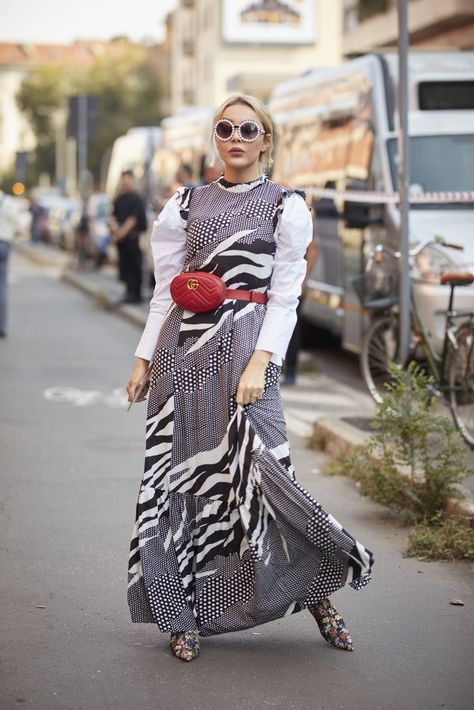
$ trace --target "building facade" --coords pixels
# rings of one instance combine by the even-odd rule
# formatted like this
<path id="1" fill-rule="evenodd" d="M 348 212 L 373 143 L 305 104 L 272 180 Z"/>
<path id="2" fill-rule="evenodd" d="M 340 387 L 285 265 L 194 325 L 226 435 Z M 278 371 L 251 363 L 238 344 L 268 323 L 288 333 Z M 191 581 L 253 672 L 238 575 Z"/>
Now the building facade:
<path id="1" fill-rule="evenodd" d="M 37 147 L 35 137 L 30 126 L 17 105 L 16 97 L 23 80 L 31 69 L 48 64 L 58 64 L 70 68 L 92 66 L 99 56 L 112 53 L 120 54 L 123 40 L 119 39 L 110 41 L 96 40 L 74 42 L 70 45 L 50 45 L 11 43 L 0 43 L 0 176 L 14 166 L 16 152 L 31 152 Z M 168 79 L 170 70 L 169 65 L 169 49 L 161 44 L 146 47 L 147 57 L 156 74 L 164 93 L 163 105 L 159 107 L 163 115 L 169 111 L 169 102 L 166 102 L 166 96 L 169 92 Z M 66 113 L 64 109 L 53 117 L 55 127 L 61 135 L 61 142 L 66 140 L 64 135 L 65 129 Z"/>
<path id="2" fill-rule="evenodd" d="M 474 50 L 474 0 L 410 0 L 408 4 L 408 25 L 411 49 Z M 396 0 L 344 0 L 343 9 L 343 51 L 345 58 L 377 50 L 396 46 L 398 38 L 397 9 Z"/>
<path id="3" fill-rule="evenodd" d="M 170 112 L 175 114 L 188 107 L 215 107 L 231 93 L 249 93 L 267 100 L 275 84 L 312 68 L 332 66 L 340 62 L 342 54 L 342 0 L 304 0 L 280 2 L 276 0 L 253 2 L 249 0 L 180 0 L 178 7 L 169 17 L 168 28 L 171 57 Z"/>

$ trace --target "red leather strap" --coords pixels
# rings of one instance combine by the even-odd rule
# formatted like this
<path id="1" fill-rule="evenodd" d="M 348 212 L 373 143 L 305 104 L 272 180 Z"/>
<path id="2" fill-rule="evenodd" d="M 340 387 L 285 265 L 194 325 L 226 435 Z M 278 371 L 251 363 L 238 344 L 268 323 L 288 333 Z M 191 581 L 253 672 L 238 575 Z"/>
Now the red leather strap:
<path id="1" fill-rule="evenodd" d="M 239 289 L 232 289 L 226 288 L 226 298 L 258 303 L 265 304 L 267 303 L 268 299 L 267 295 L 264 293 L 254 291 L 250 291 Z"/>

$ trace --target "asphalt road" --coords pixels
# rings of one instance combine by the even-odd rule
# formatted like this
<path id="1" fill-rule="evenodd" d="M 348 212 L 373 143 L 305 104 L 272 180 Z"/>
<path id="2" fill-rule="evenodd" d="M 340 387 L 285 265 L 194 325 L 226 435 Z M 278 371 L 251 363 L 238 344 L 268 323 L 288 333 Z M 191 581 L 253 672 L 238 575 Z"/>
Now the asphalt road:
<path id="1" fill-rule="evenodd" d="M 364 591 L 342 590 L 333 597 L 351 629 L 356 651 L 351 654 L 335 650 L 323 641 L 313 620 L 305 613 L 244 632 L 204 639 L 201 657 L 187 666 L 169 655 L 166 636 L 150 625 L 132 625 L 126 603 L 126 565 L 143 457 L 144 408 L 126 414 L 120 389 L 126 380 L 139 332 L 131 325 L 97 308 L 89 299 L 57 280 L 56 275 L 15 256 L 12 266 L 12 321 L 9 337 L 0 343 L 0 359 L 2 380 L 0 544 L 1 554 L 1 709 L 28 707 L 37 710 L 128 710 L 151 707 L 160 710 L 274 708 L 278 710 L 383 710 L 468 710 L 474 706 L 474 569 L 466 564 L 430 563 L 401 557 L 407 531 L 396 527 L 378 506 L 360 497 L 350 480 L 324 477 L 319 471 L 323 457 L 305 449 L 301 439 L 292 438 L 293 456 L 300 481 L 362 542 L 375 552 L 374 580 Z M 464 606 L 451 606 L 452 598 L 464 600 Z"/>

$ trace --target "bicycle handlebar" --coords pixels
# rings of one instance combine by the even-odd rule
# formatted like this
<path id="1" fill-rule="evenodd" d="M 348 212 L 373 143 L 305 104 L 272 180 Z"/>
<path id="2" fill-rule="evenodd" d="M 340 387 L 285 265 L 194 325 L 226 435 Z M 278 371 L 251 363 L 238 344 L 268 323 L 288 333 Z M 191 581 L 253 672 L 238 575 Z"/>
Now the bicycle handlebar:
<path id="1" fill-rule="evenodd" d="M 413 258 L 423 251 L 428 246 L 432 244 L 459 250 L 464 250 L 464 246 L 446 242 L 443 239 L 439 238 L 437 239 L 429 239 L 425 240 L 419 245 L 409 250 L 409 256 Z M 377 244 L 373 250 L 369 254 L 369 258 L 366 267 L 366 272 L 371 269 L 377 255 L 382 256 L 385 251 L 390 256 L 394 258 L 399 259 L 402 255 L 400 251 L 394 251 L 382 244 Z"/>

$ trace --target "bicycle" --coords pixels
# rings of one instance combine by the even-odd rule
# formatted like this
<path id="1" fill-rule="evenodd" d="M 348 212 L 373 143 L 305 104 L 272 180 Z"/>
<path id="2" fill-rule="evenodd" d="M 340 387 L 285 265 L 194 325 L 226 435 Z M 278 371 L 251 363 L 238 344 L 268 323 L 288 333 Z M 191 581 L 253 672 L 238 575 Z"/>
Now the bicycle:
<path id="1" fill-rule="evenodd" d="M 474 311 L 456 311 L 453 307 L 455 289 L 474 283 L 474 275 L 469 273 L 443 273 L 440 278 L 440 283 L 451 287 L 446 317 L 442 350 L 440 355 L 431 343 L 417 308 L 413 285 L 410 278 L 411 330 L 408 360 L 402 364 L 406 367 L 411 360 L 422 361 L 435 383 L 435 395 L 446 397 L 455 425 L 468 445 L 474 449 Z M 399 308 L 398 289 L 394 274 L 373 267 L 381 264 L 384 252 L 398 260 L 402 254 L 379 244 L 370 254 L 364 274 L 353 280 L 352 284 L 363 307 L 374 314 L 372 321 L 363 337 L 360 359 L 361 372 L 370 394 L 376 402 L 381 402 L 386 383 L 389 379 L 389 365 L 399 360 Z M 409 252 L 411 271 L 415 257 L 431 243 L 454 249 L 463 249 L 457 245 L 447 243 L 442 240 L 427 240 Z"/>

